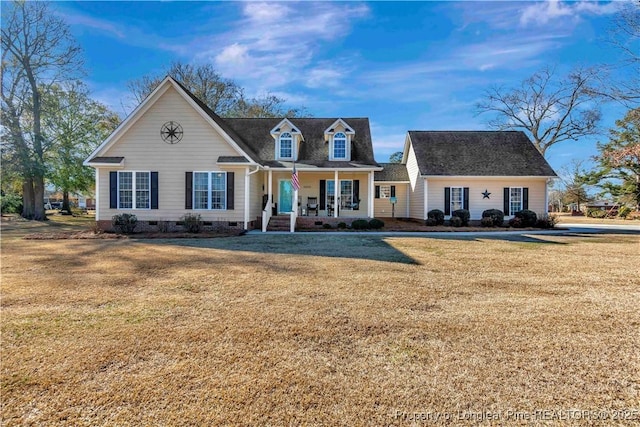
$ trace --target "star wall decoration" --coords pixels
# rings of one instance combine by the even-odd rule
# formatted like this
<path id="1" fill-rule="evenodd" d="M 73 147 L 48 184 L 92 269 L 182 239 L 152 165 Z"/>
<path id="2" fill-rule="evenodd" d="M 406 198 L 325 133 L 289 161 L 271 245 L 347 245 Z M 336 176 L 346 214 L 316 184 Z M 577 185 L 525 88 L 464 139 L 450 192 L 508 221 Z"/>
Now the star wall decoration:
<path id="1" fill-rule="evenodd" d="M 480 193 L 483 195 L 483 199 L 490 199 L 490 197 L 489 197 L 491 193 L 486 189 L 485 190 L 483 193 Z"/>

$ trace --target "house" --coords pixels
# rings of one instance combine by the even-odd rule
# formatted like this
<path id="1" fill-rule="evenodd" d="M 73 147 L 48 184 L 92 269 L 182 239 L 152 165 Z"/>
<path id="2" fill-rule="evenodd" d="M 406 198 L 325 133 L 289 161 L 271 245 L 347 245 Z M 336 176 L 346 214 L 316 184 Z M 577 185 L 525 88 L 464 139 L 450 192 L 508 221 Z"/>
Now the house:
<path id="1" fill-rule="evenodd" d="M 404 181 L 408 180 L 407 197 L 407 217 L 426 220 L 428 211 L 435 209 L 442 210 L 447 218 L 457 209 L 469 209 L 472 220 L 480 220 L 485 209 L 501 209 L 505 214 L 505 218 L 511 218 L 515 212 L 528 208 L 543 217 L 547 212 L 547 191 L 550 181 L 557 175 L 523 132 L 515 131 L 410 131 L 406 135 L 402 164 L 406 170 L 406 176 L 398 165 L 393 165 L 393 172 L 377 173 L 376 186 L 380 186 L 381 199 L 376 199 L 375 213 L 383 213 L 382 194 L 386 194 L 386 188 L 394 188 L 398 198 L 398 207 L 405 196 Z M 385 165 L 385 169 L 392 165 Z"/>
<path id="2" fill-rule="evenodd" d="M 175 224 L 187 213 L 199 214 L 205 225 L 248 229 L 260 227 L 265 231 L 273 216 L 284 218 L 292 232 L 301 213 L 310 204 L 316 204 L 314 214 L 335 221 L 350 221 L 357 218 L 372 218 L 374 214 L 374 172 L 383 170 L 374 159 L 369 122 L 367 118 L 290 118 L 222 119 L 173 78 L 167 77 L 158 86 L 85 161 L 85 165 L 94 167 L 96 176 L 96 220 L 101 228 L 110 229 L 112 216 L 121 213 L 134 213 L 142 227 L 153 227 L 161 221 Z M 291 176 L 295 168 L 300 188 L 293 188 Z"/>
<path id="3" fill-rule="evenodd" d="M 110 229 L 112 216 L 123 213 L 135 213 L 142 229 L 152 229 L 163 221 L 163 227 L 174 228 L 186 214 L 198 214 L 206 227 L 226 227 L 295 230 L 296 225 L 349 222 L 359 218 L 396 217 L 425 220 L 429 210 L 440 209 L 448 216 L 457 209 L 469 209 L 472 219 L 480 219 L 484 209 L 502 209 L 507 219 L 520 209 L 532 209 L 541 216 L 546 214 L 548 183 L 556 174 L 522 132 L 410 131 L 406 136 L 402 164 L 376 163 L 368 118 L 221 118 L 176 80 L 168 76 L 158 86 L 86 160 L 84 164 L 96 168 L 96 220 L 101 229 Z"/>

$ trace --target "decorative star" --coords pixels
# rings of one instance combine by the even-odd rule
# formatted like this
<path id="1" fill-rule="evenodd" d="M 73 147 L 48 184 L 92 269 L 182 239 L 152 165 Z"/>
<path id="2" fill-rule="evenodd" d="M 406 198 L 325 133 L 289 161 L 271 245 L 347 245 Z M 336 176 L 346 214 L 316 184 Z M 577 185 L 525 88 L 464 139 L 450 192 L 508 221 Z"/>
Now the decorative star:
<path id="1" fill-rule="evenodd" d="M 491 193 L 486 189 L 485 190 L 483 193 L 480 193 L 483 195 L 483 199 L 490 199 L 490 197 L 489 197 Z"/>

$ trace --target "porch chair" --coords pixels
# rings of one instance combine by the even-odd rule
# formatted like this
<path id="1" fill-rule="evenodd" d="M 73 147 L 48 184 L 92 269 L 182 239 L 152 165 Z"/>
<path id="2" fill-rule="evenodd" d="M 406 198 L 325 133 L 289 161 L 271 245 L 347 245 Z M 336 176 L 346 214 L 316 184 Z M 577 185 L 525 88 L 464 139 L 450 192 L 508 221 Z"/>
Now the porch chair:
<path id="1" fill-rule="evenodd" d="M 317 197 L 308 197 L 307 200 L 307 215 L 311 215 L 310 214 L 311 211 L 315 211 L 315 216 L 318 216 L 318 211 L 319 209 Z"/>

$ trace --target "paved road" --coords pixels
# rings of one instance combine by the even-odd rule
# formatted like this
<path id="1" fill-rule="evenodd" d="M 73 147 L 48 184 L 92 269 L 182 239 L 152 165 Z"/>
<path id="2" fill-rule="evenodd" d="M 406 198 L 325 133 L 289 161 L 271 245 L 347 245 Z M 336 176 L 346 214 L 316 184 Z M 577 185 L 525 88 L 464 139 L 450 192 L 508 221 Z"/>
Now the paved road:
<path id="1" fill-rule="evenodd" d="M 563 224 L 558 225 L 558 228 L 549 230 L 519 230 L 497 231 L 470 231 L 448 232 L 387 232 L 383 231 L 373 232 L 357 232 L 357 234 L 366 235 L 408 236 L 439 237 L 455 237 L 504 236 L 539 235 L 549 234 L 550 235 L 575 234 L 575 233 L 586 234 L 605 233 L 612 234 L 636 234 L 640 235 L 640 225 L 576 224 Z M 302 232 L 299 234 L 346 235 L 354 235 L 354 232 L 348 231 L 339 231 L 329 232 L 323 231 L 321 232 Z M 252 230 L 247 234 L 264 234 L 259 230 Z M 288 232 L 269 232 L 266 234 L 292 234 Z"/>

